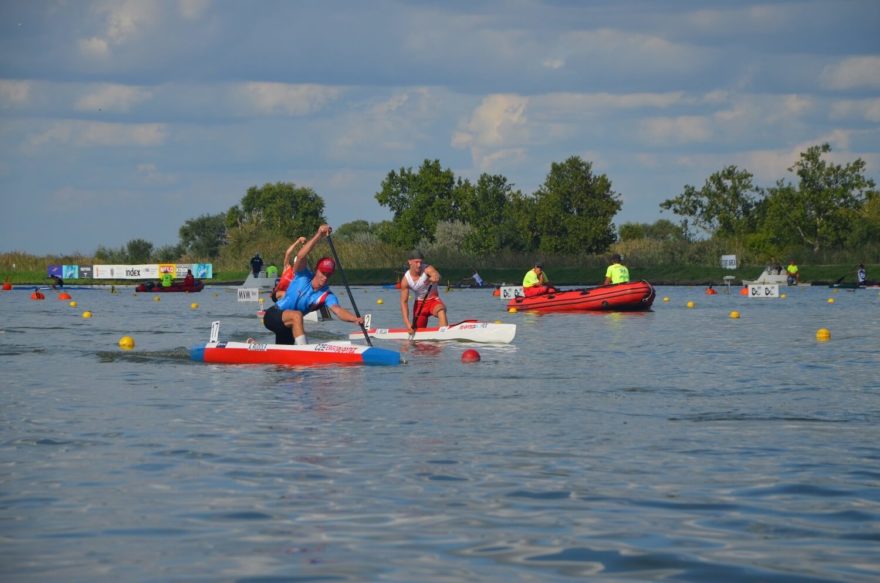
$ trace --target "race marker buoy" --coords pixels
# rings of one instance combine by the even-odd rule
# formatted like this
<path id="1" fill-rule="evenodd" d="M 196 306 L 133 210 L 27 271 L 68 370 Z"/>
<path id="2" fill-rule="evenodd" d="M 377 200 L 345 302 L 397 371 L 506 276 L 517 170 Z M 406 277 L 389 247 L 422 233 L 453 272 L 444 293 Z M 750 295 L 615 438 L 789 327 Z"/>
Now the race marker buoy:
<path id="1" fill-rule="evenodd" d="M 820 328 L 816 333 L 816 340 L 823 342 L 827 341 L 831 339 L 831 335 L 830 331 L 826 328 Z"/>
<path id="2" fill-rule="evenodd" d="M 785 293 L 781 293 L 780 295 L 780 299 L 785 299 L 787 298 L 787 294 Z"/>
<path id="3" fill-rule="evenodd" d="M 161 301 L 161 300 L 160 296 L 156 295 L 153 299 L 157 302 Z"/>
<path id="4" fill-rule="evenodd" d="M 828 298 L 827 303 L 831 304 L 835 303 L 835 299 L 833 298 Z"/>
<path id="5" fill-rule="evenodd" d="M 686 305 L 688 309 L 689 308 L 690 309 L 695 307 L 695 302 L 691 301 L 688 301 Z"/>
<path id="6" fill-rule="evenodd" d="M 92 312 L 88 311 L 84 311 L 86 312 L 83 312 L 82 316 L 84 319 L 88 319 L 92 317 Z"/>
<path id="7" fill-rule="evenodd" d="M 479 362 L 481 359 L 479 352 L 473 349 L 466 349 L 462 354 L 461 359 L 463 363 L 470 363 Z"/>
<path id="8" fill-rule="evenodd" d="M 70 301 L 69 304 L 69 306 L 74 308 L 78 305 L 76 301 Z"/>
<path id="9" fill-rule="evenodd" d="M 130 350 L 134 348 L 135 344 L 134 339 L 130 336 L 123 336 L 118 342 L 119 347 L 124 350 Z"/>
<path id="10" fill-rule="evenodd" d="M 63 292 L 59 293 L 58 298 L 60 300 L 68 300 L 72 299 L 70 295 L 66 292 Z"/>
<path id="11" fill-rule="evenodd" d="M 497 297 L 501 295 L 500 288 L 495 288 L 492 293 L 493 297 Z"/>
<path id="12" fill-rule="evenodd" d="M 3 291 L 11 291 L 13 288 L 11 283 L 7 281 L 3 283 L 2 286 Z"/>
<path id="13" fill-rule="evenodd" d="M 747 296 L 749 293 L 749 291 L 747 287 L 744 287 L 740 289 L 740 295 Z"/>
<path id="14" fill-rule="evenodd" d="M 378 305 L 382 305 L 384 302 L 382 298 L 378 298 L 376 302 Z"/>
<path id="15" fill-rule="evenodd" d="M 732 319 L 739 319 L 740 317 L 740 313 L 737 311 L 735 310 L 730 312 L 729 317 Z"/>
<path id="16" fill-rule="evenodd" d="M 46 298 L 45 297 L 40 291 L 36 290 L 31 294 L 31 299 L 34 300 L 43 300 Z"/>
<path id="17" fill-rule="evenodd" d="M 508 309 L 509 314 L 510 313 L 517 313 L 517 308 L 513 307 L 512 307 Z"/>
<path id="18" fill-rule="evenodd" d="M 190 306 L 192 310 L 198 309 L 199 305 L 198 303 L 194 302 L 190 304 Z"/>
<path id="19" fill-rule="evenodd" d="M 670 300 L 670 298 L 668 296 L 664 296 L 662 300 L 664 303 L 668 303 Z"/>

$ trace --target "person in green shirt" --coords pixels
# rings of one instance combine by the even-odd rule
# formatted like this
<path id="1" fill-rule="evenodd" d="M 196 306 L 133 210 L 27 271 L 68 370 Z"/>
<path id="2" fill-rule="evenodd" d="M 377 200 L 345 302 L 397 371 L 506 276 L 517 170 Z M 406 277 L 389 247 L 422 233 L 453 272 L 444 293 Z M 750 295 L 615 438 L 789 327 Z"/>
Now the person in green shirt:
<path id="1" fill-rule="evenodd" d="M 622 257 L 615 252 L 611 257 L 612 264 L 607 268 L 605 278 L 603 285 L 613 284 L 628 283 L 629 281 L 629 272 L 627 267 L 622 264 Z"/>
<path id="2" fill-rule="evenodd" d="M 173 274 L 167 272 L 162 274 L 161 279 L 161 286 L 166 288 L 172 286 L 174 277 Z"/>
<path id="3" fill-rule="evenodd" d="M 543 270 L 543 264 L 540 262 L 536 262 L 533 268 L 525 274 L 522 285 L 525 297 L 529 297 L 542 294 L 555 292 L 555 288 L 549 285 L 549 277 Z"/>
<path id="4" fill-rule="evenodd" d="M 786 271 L 788 275 L 787 281 L 788 285 L 797 285 L 799 282 L 799 270 L 794 260 L 793 259 L 789 261 L 789 265 L 787 266 Z"/>

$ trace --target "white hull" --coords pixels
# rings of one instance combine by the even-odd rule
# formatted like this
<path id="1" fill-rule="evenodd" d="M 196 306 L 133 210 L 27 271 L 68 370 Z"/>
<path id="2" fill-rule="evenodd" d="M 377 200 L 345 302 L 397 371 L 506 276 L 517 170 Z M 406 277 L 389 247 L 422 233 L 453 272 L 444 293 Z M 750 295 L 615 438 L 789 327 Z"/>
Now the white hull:
<path id="1" fill-rule="evenodd" d="M 512 342 L 516 333 L 516 324 L 509 324 L 468 321 L 443 327 L 426 328 L 417 330 L 413 338 L 405 328 L 390 329 L 384 328 L 372 328 L 367 331 L 370 336 L 377 339 L 392 340 L 439 341 L 456 341 L 505 344 Z M 362 331 L 348 335 L 352 339 L 363 338 Z"/>

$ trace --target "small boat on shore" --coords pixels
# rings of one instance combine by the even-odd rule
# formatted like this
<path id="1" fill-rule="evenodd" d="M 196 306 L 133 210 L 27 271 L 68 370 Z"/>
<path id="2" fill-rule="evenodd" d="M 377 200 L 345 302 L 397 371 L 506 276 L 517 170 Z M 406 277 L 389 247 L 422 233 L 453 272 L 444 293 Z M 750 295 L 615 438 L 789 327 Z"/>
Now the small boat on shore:
<path id="1" fill-rule="evenodd" d="M 655 291 L 652 285 L 645 281 L 605 285 L 592 288 L 561 290 L 551 293 L 527 297 L 516 297 L 510 300 L 507 305 L 508 310 L 513 308 L 519 311 L 528 310 L 547 312 L 580 311 L 645 311 L 650 309 L 655 297 Z"/>
<path id="2" fill-rule="evenodd" d="M 152 282 L 141 283 L 135 288 L 135 292 L 147 292 L 166 293 L 173 292 L 190 293 L 201 292 L 204 287 L 204 283 L 197 279 L 191 287 L 185 287 L 182 281 L 173 283 L 172 286 L 164 287 L 160 284 L 156 284 Z"/>
<path id="3" fill-rule="evenodd" d="M 412 338 L 407 328 L 370 328 L 367 332 L 370 337 L 386 340 L 445 341 L 458 341 L 488 343 L 511 343 L 516 333 L 516 324 L 480 322 L 475 320 L 467 320 L 452 325 L 437 327 L 418 328 Z M 349 333 L 349 338 L 353 340 L 364 337 L 362 332 Z"/>

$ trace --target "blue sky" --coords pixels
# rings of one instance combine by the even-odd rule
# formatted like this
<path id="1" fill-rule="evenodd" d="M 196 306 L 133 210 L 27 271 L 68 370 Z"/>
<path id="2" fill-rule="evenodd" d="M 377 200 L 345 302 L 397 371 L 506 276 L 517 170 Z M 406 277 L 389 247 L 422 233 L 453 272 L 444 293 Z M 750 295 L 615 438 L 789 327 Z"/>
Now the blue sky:
<path id="1" fill-rule="evenodd" d="M 875 0 L 755 1 L 546 0 L 411 2 L 388 0 L 258 1 L 212 0 L 0 1 L 0 251 L 20 250 L 40 254 L 93 252 L 99 244 L 116 248 L 137 237 L 159 246 L 178 242 L 178 228 L 189 218 L 221 212 L 240 201 L 249 186 L 281 181 L 312 187 L 323 197 L 331 226 L 355 220 L 380 221 L 391 217 L 373 198 L 388 172 L 436 159 L 460 177 L 475 179 L 483 172 L 504 175 L 526 194 L 536 191 L 554 163 L 577 154 L 609 177 L 624 203 L 615 223 L 673 218 L 657 205 L 731 163 L 751 171 L 762 187 L 793 176 L 786 170 L 808 146 L 828 142 L 837 163 L 865 159 L 870 177 L 880 178 L 880 3 Z"/>

